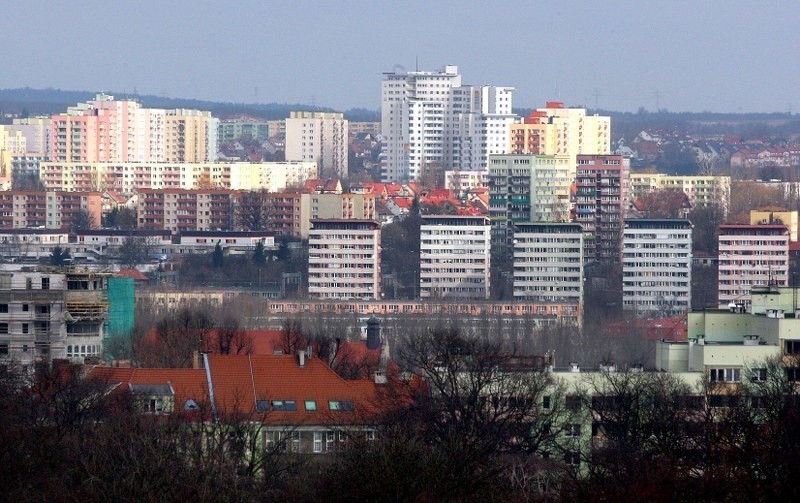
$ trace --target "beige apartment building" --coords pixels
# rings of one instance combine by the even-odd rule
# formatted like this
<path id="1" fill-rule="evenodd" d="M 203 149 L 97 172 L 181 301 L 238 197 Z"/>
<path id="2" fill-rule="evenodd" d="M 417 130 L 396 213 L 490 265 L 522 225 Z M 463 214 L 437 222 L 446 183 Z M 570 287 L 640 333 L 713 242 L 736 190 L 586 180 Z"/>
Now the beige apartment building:
<path id="1" fill-rule="evenodd" d="M 30 191 L 0 191 L 0 228 L 7 229 L 41 228 L 54 229 L 71 229 L 76 226 L 81 225 L 96 228 L 101 224 L 102 209 L 101 204 L 102 194 L 98 192 Z"/>
<path id="2" fill-rule="evenodd" d="M 323 176 L 348 177 L 348 122 L 342 113 L 302 112 L 293 111 L 286 121 L 285 144 L 285 159 L 289 161 L 311 161 L 317 163 L 319 173 Z"/>
<path id="3" fill-rule="evenodd" d="M 40 176 L 47 190 L 66 191 L 113 191 L 129 195 L 143 189 L 185 189 L 218 188 L 237 190 L 265 190 L 271 192 L 280 192 L 289 187 L 298 186 L 306 180 L 317 176 L 316 164 L 312 162 L 274 162 L 252 163 L 242 162 L 222 163 L 74 163 L 47 162 L 41 163 Z"/>
<path id="4" fill-rule="evenodd" d="M 349 219 L 316 219 L 311 221 L 308 245 L 308 297 L 314 299 L 341 299 L 368 300 L 381 298 L 380 246 L 381 234 L 380 223 L 376 221 Z"/>
<path id="5" fill-rule="evenodd" d="M 730 197 L 730 177 L 712 175 L 706 176 L 684 175 L 669 175 L 658 173 L 633 173 L 630 175 L 631 193 L 633 198 L 641 197 L 650 192 L 661 189 L 682 190 L 687 196 L 692 206 L 697 207 L 715 205 L 720 205 L 726 213 L 729 207 Z"/>

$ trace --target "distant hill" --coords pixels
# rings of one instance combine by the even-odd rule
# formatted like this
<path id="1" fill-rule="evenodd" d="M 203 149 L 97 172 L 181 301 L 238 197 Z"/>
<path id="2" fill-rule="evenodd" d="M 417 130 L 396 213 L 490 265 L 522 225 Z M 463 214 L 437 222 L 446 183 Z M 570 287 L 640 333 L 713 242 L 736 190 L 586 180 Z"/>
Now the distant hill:
<path id="1" fill-rule="evenodd" d="M 290 111 L 310 111 L 333 112 L 332 108 L 298 104 L 276 103 L 231 103 L 179 98 L 170 98 L 152 95 L 144 95 L 106 91 L 117 98 L 135 99 L 145 106 L 155 108 L 191 108 L 211 111 L 214 116 L 221 117 L 243 114 L 257 116 L 269 120 L 287 118 Z M 0 89 L 0 113 L 24 113 L 28 115 L 51 114 L 64 111 L 68 107 L 94 98 L 98 92 L 51 89 L 14 88 L 16 89 Z M 378 111 L 357 108 L 343 112 L 350 121 L 380 121 L 380 115 Z"/>
<path id="2" fill-rule="evenodd" d="M 751 113 L 671 112 L 664 110 L 652 112 L 641 109 L 636 113 L 589 109 L 587 113 L 597 113 L 611 116 L 615 134 L 634 132 L 650 128 L 680 129 L 685 131 L 708 130 L 731 132 L 751 128 L 756 124 L 785 133 L 800 132 L 800 116 L 789 113 Z M 331 108 L 299 104 L 275 103 L 233 103 L 181 98 L 173 98 L 106 91 L 115 97 L 135 99 L 147 107 L 160 108 L 192 108 L 211 111 L 216 117 L 223 117 L 244 114 L 252 115 L 269 120 L 287 118 L 291 111 L 335 111 Z M 0 123 L 4 122 L 3 115 L 7 113 L 34 115 L 63 112 L 69 106 L 94 98 L 96 92 L 53 89 L 16 88 L 12 89 L 0 89 Z M 355 108 L 344 111 L 345 117 L 352 121 L 380 121 L 380 111 L 361 108 Z M 528 116 L 533 108 L 515 107 L 513 112 L 523 117 Z"/>

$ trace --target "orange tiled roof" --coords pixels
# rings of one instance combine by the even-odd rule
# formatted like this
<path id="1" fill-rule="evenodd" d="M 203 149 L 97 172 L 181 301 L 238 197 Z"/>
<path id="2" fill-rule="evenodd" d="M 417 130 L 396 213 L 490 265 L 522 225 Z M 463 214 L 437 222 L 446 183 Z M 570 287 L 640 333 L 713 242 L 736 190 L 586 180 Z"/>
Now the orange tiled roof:
<path id="1" fill-rule="evenodd" d="M 170 384 L 174 391 L 174 411 L 178 413 L 189 398 L 200 404 L 211 403 L 219 416 L 257 418 L 266 424 L 281 425 L 327 425 L 368 424 L 379 408 L 380 387 L 371 380 L 346 381 L 316 357 L 308 358 L 301 368 L 297 355 L 207 355 L 207 369 L 146 369 L 95 367 L 90 377 L 116 386 L 115 392 L 128 391 L 131 384 Z M 275 400 L 295 402 L 296 410 L 290 411 L 273 410 Z M 352 410 L 332 410 L 331 402 L 352 403 Z M 269 412 L 257 410 L 259 401 L 269 405 Z M 306 407 L 308 400 L 316 403 L 316 411 Z"/>
<path id="2" fill-rule="evenodd" d="M 297 411 L 272 411 L 265 415 L 264 422 L 278 424 L 349 424 L 361 422 L 376 412 L 375 393 L 376 386 L 372 380 L 357 384 L 343 379 L 318 358 L 307 358 L 304 367 L 299 366 L 298 355 L 284 355 L 228 356 L 208 355 L 208 366 L 213 386 L 214 400 L 218 410 L 251 414 L 257 413 L 256 406 L 257 401 L 294 400 Z M 331 410 L 330 401 L 350 402 L 355 406 L 353 411 Z M 316 410 L 307 410 L 305 401 L 315 401 Z"/>

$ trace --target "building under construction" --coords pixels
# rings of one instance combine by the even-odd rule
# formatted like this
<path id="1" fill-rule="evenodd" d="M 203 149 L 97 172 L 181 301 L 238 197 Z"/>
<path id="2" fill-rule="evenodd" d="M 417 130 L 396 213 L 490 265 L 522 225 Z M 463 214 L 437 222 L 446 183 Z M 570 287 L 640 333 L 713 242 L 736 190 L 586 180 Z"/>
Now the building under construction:
<path id="1" fill-rule="evenodd" d="M 21 364 L 65 358 L 77 362 L 82 362 L 89 358 L 98 358 L 102 355 L 104 330 L 109 311 L 107 292 L 109 274 L 88 271 L 45 269 L 24 269 L 17 271 L 0 271 L 0 358 L 13 360 Z"/>

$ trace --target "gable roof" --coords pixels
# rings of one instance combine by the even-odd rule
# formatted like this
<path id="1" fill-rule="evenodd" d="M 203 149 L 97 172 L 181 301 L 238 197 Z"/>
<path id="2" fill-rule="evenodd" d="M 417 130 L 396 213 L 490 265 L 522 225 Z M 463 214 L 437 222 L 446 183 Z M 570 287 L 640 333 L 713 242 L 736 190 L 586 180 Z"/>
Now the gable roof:
<path id="1" fill-rule="evenodd" d="M 174 412 L 180 413 L 187 401 L 210 404 L 217 416 L 245 418 L 258 420 L 267 425 L 339 425 L 370 424 L 373 417 L 380 409 L 380 386 L 370 379 L 351 381 L 341 378 L 319 358 L 307 357 L 302 367 L 298 360 L 298 355 L 204 355 L 204 369 L 174 369 L 170 368 L 150 369 L 123 368 L 98 366 L 92 370 L 90 378 L 107 383 L 112 393 L 153 391 L 171 388 L 174 392 Z M 275 401 L 294 401 L 294 410 L 277 410 Z M 307 402 L 315 402 L 314 410 L 306 407 Z"/>

